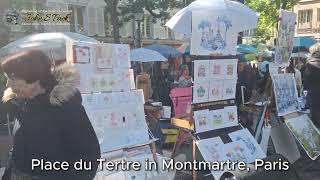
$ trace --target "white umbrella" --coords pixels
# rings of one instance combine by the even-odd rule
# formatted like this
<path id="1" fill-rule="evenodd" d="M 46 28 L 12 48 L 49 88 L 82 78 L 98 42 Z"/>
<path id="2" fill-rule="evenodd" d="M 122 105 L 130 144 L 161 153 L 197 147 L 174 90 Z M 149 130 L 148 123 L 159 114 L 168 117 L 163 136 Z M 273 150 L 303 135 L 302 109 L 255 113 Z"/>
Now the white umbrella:
<path id="1" fill-rule="evenodd" d="M 66 58 L 66 42 L 69 40 L 80 41 L 95 42 L 99 42 L 93 38 L 91 38 L 81 34 L 70 32 L 60 32 L 58 33 L 41 33 L 29 35 L 27 36 L 10 43 L 2 48 L 0 50 L 0 56 L 1 58 L 14 53 L 18 52 L 22 50 L 31 49 L 36 49 L 43 50 L 52 61 L 61 60 L 65 60 Z"/>
<path id="2" fill-rule="evenodd" d="M 139 49 L 134 49 L 130 52 L 131 56 L 131 61 L 142 62 L 147 62 L 162 61 L 166 61 L 167 59 L 158 52 L 156 51 L 144 48 L 137 48 Z"/>
<path id="3" fill-rule="evenodd" d="M 227 15 L 230 19 L 234 19 L 237 21 L 243 22 L 239 28 L 239 32 L 256 27 L 258 23 L 258 14 L 243 4 L 238 2 L 226 0 L 197 0 L 192 3 L 188 6 L 182 9 L 175 14 L 165 25 L 175 32 L 183 33 L 188 36 L 191 36 L 192 12 L 197 11 L 204 11 L 210 13 L 210 12 L 221 13 L 221 15 Z"/>

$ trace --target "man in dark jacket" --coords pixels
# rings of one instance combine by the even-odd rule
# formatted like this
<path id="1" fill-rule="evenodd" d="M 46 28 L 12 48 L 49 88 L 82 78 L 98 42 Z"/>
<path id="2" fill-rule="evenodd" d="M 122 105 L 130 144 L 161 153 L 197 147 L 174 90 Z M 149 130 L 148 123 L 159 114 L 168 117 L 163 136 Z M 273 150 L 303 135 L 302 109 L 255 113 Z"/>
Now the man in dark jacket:
<path id="1" fill-rule="evenodd" d="M 55 73 L 51 71 L 51 61 L 40 51 L 31 50 L 22 52 L 9 57 L 1 64 L 1 68 L 5 73 L 7 77 L 7 84 L 8 88 L 5 92 L 3 99 L 4 103 L 15 98 L 25 102 L 21 110 L 23 115 L 18 118 L 19 126 L 14 134 L 11 173 L 10 172 L 11 179 L 32 179 L 51 180 L 55 179 L 64 180 L 92 180 L 95 176 L 98 165 L 97 160 L 100 156 L 100 150 L 98 140 L 93 128 L 89 120 L 84 108 L 81 104 L 81 96 L 79 92 L 75 87 L 76 79 L 71 72 L 75 72 L 69 66 L 63 65 L 56 69 Z M 74 163 L 82 159 L 90 170 L 85 170 L 77 171 L 74 167 Z M 65 166 L 67 170 L 63 170 L 59 165 L 57 170 L 50 166 L 55 162 L 67 162 L 69 166 Z"/>
<path id="2" fill-rule="evenodd" d="M 307 63 L 306 66 L 304 74 L 304 89 L 309 91 L 308 92 L 307 99 L 308 103 L 311 108 L 312 121 L 319 129 L 320 127 L 320 85 L 319 81 L 320 73 L 320 44 L 318 43 L 310 47 L 311 58 L 309 58 Z"/>

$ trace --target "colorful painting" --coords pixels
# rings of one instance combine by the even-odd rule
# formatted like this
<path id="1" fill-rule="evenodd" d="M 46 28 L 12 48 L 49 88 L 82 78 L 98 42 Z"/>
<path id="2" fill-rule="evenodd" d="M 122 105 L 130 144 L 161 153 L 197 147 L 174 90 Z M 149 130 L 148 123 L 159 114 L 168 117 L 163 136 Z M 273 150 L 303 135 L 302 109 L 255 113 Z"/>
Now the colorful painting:
<path id="1" fill-rule="evenodd" d="M 115 65 L 116 63 L 116 68 L 121 69 L 126 69 L 130 68 L 130 48 L 128 44 L 112 44 L 113 52 L 113 61 Z"/>
<path id="2" fill-rule="evenodd" d="M 73 63 L 84 63 L 82 64 L 90 63 L 90 47 L 87 46 L 73 45 L 73 49 L 74 53 L 73 51 L 74 56 L 73 59 Z"/>
<path id="3" fill-rule="evenodd" d="M 235 141 L 224 145 L 223 148 L 221 148 L 218 150 L 226 156 L 226 160 L 229 160 L 233 162 L 240 162 L 251 163 L 250 161 L 251 159 L 250 152 L 249 150 L 243 141 Z"/>
<path id="4" fill-rule="evenodd" d="M 308 155 L 312 160 L 315 160 L 320 154 L 320 133 L 318 129 L 315 126 L 307 115 L 304 115 L 286 120 L 285 123 L 304 149 Z"/>
<path id="5" fill-rule="evenodd" d="M 249 129 L 244 129 L 229 133 L 229 137 L 230 137 L 232 141 L 243 141 L 249 150 L 250 157 L 248 157 L 248 162 L 250 163 L 254 161 L 256 159 L 262 159 L 266 157 L 265 153 L 262 150 L 256 141 L 248 130 Z"/>
<path id="6" fill-rule="evenodd" d="M 109 69 L 113 68 L 112 52 L 112 46 L 109 44 L 104 44 L 100 43 L 96 45 L 96 50 L 97 68 L 100 69 Z"/>
<path id="7" fill-rule="evenodd" d="M 226 124 L 225 113 L 224 109 L 219 109 L 217 110 L 213 110 L 209 111 L 209 116 L 212 121 L 213 127 L 213 129 L 217 129 L 224 128 L 229 124 Z"/>
<path id="8" fill-rule="evenodd" d="M 209 14 L 205 12 L 199 11 L 194 11 L 192 14 L 192 21 L 191 54 L 194 55 L 216 55 L 214 54 L 223 55 L 236 55 L 236 46 L 238 31 L 237 33 L 237 28 L 234 23 L 228 16 L 219 14 L 218 12 L 213 12 Z"/>
<path id="9" fill-rule="evenodd" d="M 224 80 L 223 83 L 223 97 L 224 101 L 226 99 L 233 99 L 235 98 L 236 90 L 236 80 Z"/>
<path id="10" fill-rule="evenodd" d="M 207 131 L 212 130 L 212 124 L 210 120 L 209 114 L 209 110 L 207 108 L 206 110 L 194 111 L 194 117 L 196 132 L 198 133 Z"/>
<path id="11" fill-rule="evenodd" d="M 298 99 L 298 95 L 296 86 L 296 82 L 293 74 L 276 74 L 272 76 L 274 93 L 275 95 L 276 104 L 278 116 L 281 116 L 298 111 L 300 108 Z"/>
<path id="12" fill-rule="evenodd" d="M 278 29 L 278 34 L 275 53 L 275 62 L 279 64 L 288 64 L 291 54 L 293 47 L 293 39 L 295 31 L 296 21 L 296 17 L 297 17 L 296 13 L 284 10 L 281 10 L 280 15 L 280 21 Z"/>
<path id="13" fill-rule="evenodd" d="M 224 112 L 225 110 L 224 116 L 225 114 L 225 118 L 226 124 L 229 125 L 225 127 L 236 126 L 238 125 L 238 120 L 237 107 L 235 106 L 227 106 L 225 107 L 224 108 Z"/>
<path id="14" fill-rule="evenodd" d="M 195 82 L 207 80 L 210 76 L 209 67 L 209 60 L 195 60 L 194 63 L 194 80 Z"/>
<path id="15" fill-rule="evenodd" d="M 209 88 L 209 82 L 205 82 L 207 81 L 203 82 L 199 82 L 194 84 L 193 91 L 193 103 L 195 103 L 208 102 L 209 98 L 209 92 L 208 94 Z"/>
<path id="16" fill-rule="evenodd" d="M 209 101 L 218 101 L 223 99 L 223 80 L 210 80 L 209 95 Z"/>
<path id="17" fill-rule="evenodd" d="M 223 60 L 224 62 L 224 68 L 225 78 L 228 79 L 236 79 L 237 77 L 237 59 L 227 59 Z"/>
<path id="18" fill-rule="evenodd" d="M 211 78 L 214 79 L 219 79 L 217 80 L 223 79 L 225 78 L 224 73 L 224 61 L 222 60 L 210 60 L 210 68 Z"/>
<path id="19" fill-rule="evenodd" d="M 200 152 L 203 157 L 204 160 L 208 162 L 222 162 L 226 160 L 227 160 L 227 158 L 224 153 L 219 150 L 219 149 L 223 148 L 224 144 L 220 137 L 213 137 L 215 138 L 203 139 L 198 141 L 197 144 L 198 147 Z M 223 171 L 211 171 L 211 172 L 215 178 L 216 179 L 220 179 L 221 175 L 225 172 Z"/>

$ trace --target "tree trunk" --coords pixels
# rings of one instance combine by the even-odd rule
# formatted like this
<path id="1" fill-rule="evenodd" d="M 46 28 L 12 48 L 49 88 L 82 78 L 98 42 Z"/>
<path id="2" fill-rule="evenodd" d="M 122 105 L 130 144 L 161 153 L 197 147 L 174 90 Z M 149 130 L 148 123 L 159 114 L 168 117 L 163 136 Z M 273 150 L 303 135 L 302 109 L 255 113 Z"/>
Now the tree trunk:
<path id="1" fill-rule="evenodd" d="M 285 9 L 284 10 L 288 8 L 286 8 L 287 6 L 288 0 L 283 0 L 283 2 L 281 8 L 281 9 Z"/>
<path id="2" fill-rule="evenodd" d="M 111 17 L 111 21 L 113 29 L 113 42 L 116 43 L 120 43 L 120 37 L 119 28 L 120 30 L 119 21 L 119 17 L 118 8 L 119 0 L 105 0 L 106 3 L 108 7 L 109 13 Z"/>

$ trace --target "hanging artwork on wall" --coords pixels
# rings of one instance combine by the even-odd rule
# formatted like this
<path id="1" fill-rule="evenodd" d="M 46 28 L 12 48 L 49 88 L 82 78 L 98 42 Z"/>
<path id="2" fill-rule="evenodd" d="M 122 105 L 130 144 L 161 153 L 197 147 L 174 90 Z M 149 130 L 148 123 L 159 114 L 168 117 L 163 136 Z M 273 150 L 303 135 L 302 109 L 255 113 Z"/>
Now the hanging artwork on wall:
<path id="1" fill-rule="evenodd" d="M 194 111 L 194 117 L 196 132 L 198 133 L 208 131 L 212 129 L 212 125 L 211 120 L 209 114 L 209 110 L 207 109 L 205 110 Z"/>
<path id="2" fill-rule="evenodd" d="M 209 82 L 207 81 L 203 82 L 199 82 L 194 84 L 193 91 L 193 103 L 196 103 L 207 102 L 209 98 L 209 92 L 208 94 L 209 88 Z"/>
<path id="3" fill-rule="evenodd" d="M 210 60 L 210 68 L 211 78 L 209 79 L 213 78 L 211 79 L 216 79 L 218 80 L 223 79 L 225 78 L 224 73 L 224 61 L 222 60 Z"/>
<path id="4" fill-rule="evenodd" d="M 320 133 L 319 131 L 307 115 L 303 115 L 297 117 L 286 120 L 285 123 L 304 149 L 308 155 L 312 160 L 315 160 L 320 154 Z"/>
<path id="5" fill-rule="evenodd" d="M 229 133 L 229 137 L 230 137 L 232 141 L 243 141 L 249 150 L 250 157 L 248 157 L 248 161 L 251 162 L 252 162 L 256 159 L 262 159 L 266 157 L 265 153 L 262 150 L 256 141 L 248 130 L 249 129 L 242 129 L 231 133 Z"/>
<path id="6" fill-rule="evenodd" d="M 291 113 L 298 111 L 300 108 L 298 99 L 298 95 L 296 86 L 296 82 L 293 74 L 276 74 L 271 76 L 273 81 L 273 87 L 274 91 L 277 110 L 278 116 L 282 116 Z"/>
<path id="7" fill-rule="evenodd" d="M 209 65 L 209 60 L 197 60 L 195 61 L 194 62 L 194 81 L 196 82 L 201 81 L 208 80 L 210 76 Z"/>
<path id="8" fill-rule="evenodd" d="M 235 98 L 236 90 L 236 82 L 237 84 L 236 80 L 224 80 L 223 83 L 223 99 L 233 99 Z"/>
<path id="9" fill-rule="evenodd" d="M 223 99 L 223 80 L 217 81 L 219 80 L 211 80 L 209 86 L 209 101 L 218 101 Z"/>
<path id="10" fill-rule="evenodd" d="M 194 11 L 192 14 L 192 21 L 191 54 L 194 55 L 212 55 L 216 54 L 221 55 L 236 55 L 236 46 L 238 33 L 237 22 L 233 22 L 227 15 L 222 15 L 218 13 L 212 12 L 209 14 L 205 12 L 199 11 Z"/>
<path id="11" fill-rule="evenodd" d="M 281 18 L 279 24 L 277 41 L 275 51 L 275 62 L 279 64 L 288 64 L 292 51 L 293 47 L 293 39 L 295 31 L 296 17 L 296 13 L 284 10 L 281 10 L 280 15 Z"/>
<path id="12" fill-rule="evenodd" d="M 226 59 L 222 60 L 224 61 L 224 67 L 223 65 L 224 69 L 225 77 L 227 79 L 236 79 L 237 77 L 237 59 Z"/>

